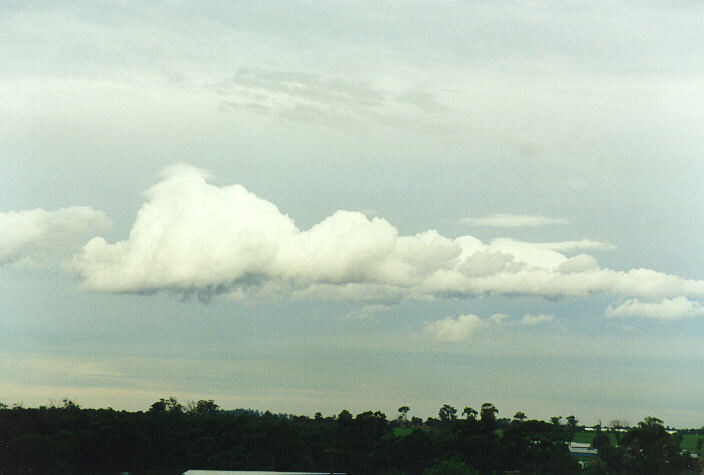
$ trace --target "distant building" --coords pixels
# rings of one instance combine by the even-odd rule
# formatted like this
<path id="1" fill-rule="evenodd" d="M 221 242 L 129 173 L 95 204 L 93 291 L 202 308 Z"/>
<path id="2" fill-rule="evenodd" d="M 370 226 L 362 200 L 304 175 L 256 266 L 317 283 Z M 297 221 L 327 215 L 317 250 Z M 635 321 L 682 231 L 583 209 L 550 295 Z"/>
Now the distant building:
<path id="1" fill-rule="evenodd" d="M 570 454 L 578 456 L 582 456 L 591 457 L 596 456 L 598 452 L 596 449 L 590 448 L 592 444 L 588 443 L 569 442 L 568 447 Z"/>

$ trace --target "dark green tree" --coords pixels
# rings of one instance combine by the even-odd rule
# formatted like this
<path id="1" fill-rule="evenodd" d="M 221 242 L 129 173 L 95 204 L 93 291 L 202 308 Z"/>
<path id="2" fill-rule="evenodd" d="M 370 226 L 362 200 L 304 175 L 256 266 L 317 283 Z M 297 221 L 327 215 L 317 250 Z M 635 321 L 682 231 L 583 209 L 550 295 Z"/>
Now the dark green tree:
<path id="1" fill-rule="evenodd" d="M 571 431 L 574 432 L 577 430 L 578 420 L 574 415 L 571 415 L 566 418 L 567 424 Z"/>
<path id="2" fill-rule="evenodd" d="M 408 411 L 409 413 L 411 407 L 403 405 L 405 406 L 401 406 L 398 410 L 399 414 L 399 420 L 405 428 L 408 424 Z"/>
<path id="3" fill-rule="evenodd" d="M 457 419 L 457 409 L 445 403 L 440 409 L 438 413 L 439 419 L 443 424 L 449 424 Z"/>
<path id="4" fill-rule="evenodd" d="M 219 407 L 213 400 L 199 400 L 195 405 L 192 412 L 197 415 L 206 416 L 210 415 L 211 416 L 216 414 Z"/>
<path id="5" fill-rule="evenodd" d="M 478 412 L 474 409 L 470 407 L 465 407 L 462 412 L 462 416 L 463 415 L 469 420 L 476 420 L 476 416 L 478 415 Z"/>
<path id="6" fill-rule="evenodd" d="M 493 404 L 489 403 L 483 403 L 481 409 L 480 416 L 480 420 L 486 431 L 492 431 L 496 430 L 496 415 L 498 414 L 498 410 Z"/>
<path id="7" fill-rule="evenodd" d="M 518 411 L 513 417 L 515 421 L 523 422 L 524 421 L 528 418 L 527 417 L 525 414 L 525 413 Z"/>

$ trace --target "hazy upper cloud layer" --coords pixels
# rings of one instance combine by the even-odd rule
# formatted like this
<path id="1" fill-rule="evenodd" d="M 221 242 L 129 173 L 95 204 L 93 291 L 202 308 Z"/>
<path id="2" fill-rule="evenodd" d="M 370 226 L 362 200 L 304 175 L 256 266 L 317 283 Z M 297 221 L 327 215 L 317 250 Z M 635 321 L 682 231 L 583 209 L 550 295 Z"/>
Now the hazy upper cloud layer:
<path id="1" fill-rule="evenodd" d="M 562 224 L 568 223 L 565 219 L 552 218 L 538 215 L 521 215 L 506 213 L 501 213 L 497 214 L 493 214 L 481 217 L 472 218 L 470 217 L 462 219 L 461 222 L 472 226 L 501 227 L 535 227 Z"/>
<path id="2" fill-rule="evenodd" d="M 128 239 L 111 244 L 99 236 L 90 240 L 74 261 L 86 287 L 95 291 L 140 293 L 167 290 L 208 296 L 222 292 L 238 298 L 286 293 L 368 300 L 394 300 L 403 298 L 462 297 L 486 294 L 515 294 L 557 297 L 609 293 L 622 296 L 652 298 L 684 296 L 704 297 L 704 281 L 690 280 L 648 269 L 633 269 L 625 272 L 600 268 L 595 258 L 587 254 L 569 255 L 583 250 L 614 248 L 608 244 L 587 240 L 546 243 L 528 243 L 504 238 L 485 243 L 471 236 L 461 236 L 450 240 L 432 229 L 412 236 L 401 236 L 393 225 L 381 218 L 369 219 L 360 212 L 338 211 L 307 230 L 302 230 L 273 204 L 252 194 L 240 185 L 220 187 L 209 184 L 204 171 L 185 165 L 179 165 L 166 169 L 163 180 L 144 192 L 147 200 L 139 212 Z"/>
<path id="3" fill-rule="evenodd" d="M 103 213 L 87 207 L 75 206 L 51 211 L 40 209 L 13 211 L 0 213 L 0 265 L 12 262 L 28 264 L 41 264 L 60 256 L 68 252 L 77 250 L 86 237 L 106 227 L 110 223 Z"/>

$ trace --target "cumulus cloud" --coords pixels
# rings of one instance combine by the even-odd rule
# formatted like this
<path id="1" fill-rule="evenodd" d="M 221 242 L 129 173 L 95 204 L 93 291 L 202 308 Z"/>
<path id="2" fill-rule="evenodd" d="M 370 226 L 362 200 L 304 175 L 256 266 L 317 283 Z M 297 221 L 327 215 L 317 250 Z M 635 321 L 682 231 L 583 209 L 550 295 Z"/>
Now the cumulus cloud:
<path id="1" fill-rule="evenodd" d="M 505 321 L 511 316 L 500 313 L 496 313 L 485 319 L 483 319 L 473 314 L 469 314 L 461 315 L 456 318 L 451 317 L 447 317 L 441 320 L 426 323 L 423 328 L 425 333 L 434 339 L 439 341 L 454 342 L 464 341 L 469 339 L 478 331 L 485 329 L 510 326 L 514 325 L 514 323 Z"/>
<path id="2" fill-rule="evenodd" d="M 701 316 L 704 316 L 704 307 L 699 302 L 691 301 L 685 297 L 681 296 L 670 299 L 664 297 L 661 301 L 652 302 L 644 301 L 634 298 L 614 307 L 612 304 L 608 306 L 605 313 L 607 317 L 611 318 L 616 317 L 639 317 L 663 320 L 676 320 Z"/>
<path id="3" fill-rule="evenodd" d="M 4 212 L 0 213 L 0 265 L 11 263 L 30 264 L 44 264 L 58 257 L 69 255 L 79 249 L 89 235 L 108 226 L 109 221 L 103 213 L 84 206 L 75 206 L 51 211 L 39 209 Z"/>
<path id="4" fill-rule="evenodd" d="M 558 270 L 562 273 L 570 274 L 571 273 L 577 273 L 598 270 L 599 266 L 595 258 L 592 256 L 584 254 L 580 254 L 564 261 L 558 266 Z"/>
<path id="5" fill-rule="evenodd" d="M 460 222 L 472 226 L 495 227 L 538 227 L 552 225 L 566 224 L 567 220 L 559 218 L 554 218 L 537 215 L 524 215 L 505 213 L 499 213 L 497 214 L 492 214 L 481 217 L 469 217 L 461 219 Z"/>
<path id="6" fill-rule="evenodd" d="M 344 318 L 346 320 L 364 320 L 373 318 L 379 313 L 386 311 L 389 307 L 383 304 L 371 304 L 369 305 L 365 305 L 358 309 L 352 311 L 347 314 Z"/>
<path id="7" fill-rule="evenodd" d="M 100 237 L 92 238 L 74 259 L 75 267 L 83 279 L 84 287 L 95 291 L 145 293 L 162 290 L 197 294 L 203 298 L 220 293 L 236 299 L 248 299 L 263 295 L 275 296 L 281 293 L 302 297 L 333 297 L 361 301 L 390 303 L 403 299 L 428 299 L 494 295 L 583 296 L 599 293 L 650 299 L 676 296 L 704 297 L 704 281 L 690 280 L 648 269 L 620 271 L 600 267 L 594 257 L 583 253 L 590 250 L 614 249 L 611 244 L 588 240 L 540 243 L 530 243 L 504 238 L 485 243 L 472 236 L 446 237 L 434 230 L 403 236 L 390 222 L 378 217 L 370 218 L 359 212 L 339 210 L 308 229 L 301 229 L 272 203 L 255 195 L 239 185 L 220 187 L 208 184 L 206 172 L 186 165 L 166 169 L 163 179 L 144 193 L 146 199 L 126 240 L 110 243 Z"/>
<path id="8" fill-rule="evenodd" d="M 535 325 L 544 323 L 552 321 L 556 318 L 554 315 L 534 314 L 526 314 L 521 318 L 520 323 L 523 325 Z"/>
<path id="9" fill-rule="evenodd" d="M 444 319 L 428 323 L 424 326 L 424 331 L 438 341 L 457 342 L 465 340 L 478 330 L 486 326 L 486 322 L 476 315 L 470 314 L 465 314 L 456 318 L 448 317 Z"/>
<path id="10" fill-rule="evenodd" d="M 511 317 L 508 315 L 500 313 L 496 313 L 492 315 L 491 315 L 488 320 L 493 324 L 498 325 L 503 325 L 505 320 L 506 320 Z"/>

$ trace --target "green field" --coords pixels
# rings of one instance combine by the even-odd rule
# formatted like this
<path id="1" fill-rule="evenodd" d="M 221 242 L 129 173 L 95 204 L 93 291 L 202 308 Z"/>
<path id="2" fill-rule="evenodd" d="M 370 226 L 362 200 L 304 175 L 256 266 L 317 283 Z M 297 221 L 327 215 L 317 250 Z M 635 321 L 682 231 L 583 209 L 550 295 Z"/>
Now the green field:
<path id="1" fill-rule="evenodd" d="M 681 444 L 681 448 L 689 450 L 693 452 L 698 452 L 700 455 L 704 455 L 704 451 L 701 450 L 697 451 L 696 444 L 699 439 L 704 439 L 704 436 L 693 434 L 684 434 L 683 439 Z"/>
<path id="2" fill-rule="evenodd" d="M 580 443 L 591 443 L 594 438 L 597 434 L 597 432 L 576 432 L 574 434 L 573 441 Z M 609 432 L 607 432 L 609 439 L 612 444 L 616 444 L 616 434 Z"/>

